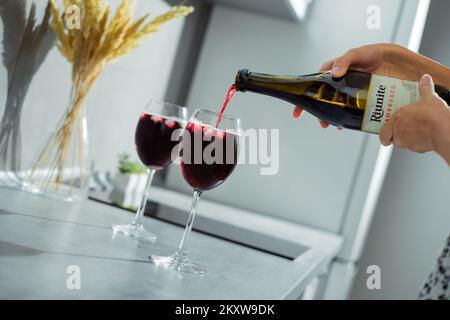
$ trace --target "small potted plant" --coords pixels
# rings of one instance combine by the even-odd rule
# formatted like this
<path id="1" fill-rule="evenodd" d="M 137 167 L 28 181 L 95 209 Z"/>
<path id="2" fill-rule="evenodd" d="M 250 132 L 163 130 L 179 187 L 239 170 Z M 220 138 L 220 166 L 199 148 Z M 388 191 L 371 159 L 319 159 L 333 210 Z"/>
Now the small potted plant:
<path id="1" fill-rule="evenodd" d="M 136 211 L 145 190 L 147 171 L 145 167 L 138 162 L 130 160 L 130 156 L 127 154 L 120 154 L 119 157 L 118 170 L 113 179 L 113 188 L 109 196 L 110 200 L 117 205 L 131 210 Z"/>

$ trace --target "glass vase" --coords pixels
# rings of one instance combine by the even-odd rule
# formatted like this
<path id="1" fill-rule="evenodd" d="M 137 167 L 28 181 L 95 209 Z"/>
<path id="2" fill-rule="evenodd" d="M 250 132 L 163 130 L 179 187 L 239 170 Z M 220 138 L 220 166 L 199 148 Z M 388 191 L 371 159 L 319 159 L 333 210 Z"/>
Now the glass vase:
<path id="1" fill-rule="evenodd" d="M 23 188 L 27 191 L 47 197 L 70 201 L 81 201 L 87 198 L 89 189 L 90 165 L 88 151 L 88 139 L 85 100 L 85 96 L 80 96 L 80 91 L 76 88 L 72 88 L 70 96 L 68 109 L 63 116 L 43 148 L 39 151 L 31 168 L 26 172 L 23 184 Z"/>

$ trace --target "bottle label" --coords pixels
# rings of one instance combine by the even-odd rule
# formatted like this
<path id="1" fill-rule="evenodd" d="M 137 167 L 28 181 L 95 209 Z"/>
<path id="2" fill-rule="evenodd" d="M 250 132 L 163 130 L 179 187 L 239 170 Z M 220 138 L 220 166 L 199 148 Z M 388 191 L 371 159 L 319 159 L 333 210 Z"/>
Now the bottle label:
<path id="1" fill-rule="evenodd" d="M 418 101 L 420 98 L 418 83 L 419 82 L 403 80 L 377 75 L 372 75 L 363 121 L 361 129 L 363 131 L 378 134 L 383 126 L 392 116 L 396 110 L 402 106 Z"/>

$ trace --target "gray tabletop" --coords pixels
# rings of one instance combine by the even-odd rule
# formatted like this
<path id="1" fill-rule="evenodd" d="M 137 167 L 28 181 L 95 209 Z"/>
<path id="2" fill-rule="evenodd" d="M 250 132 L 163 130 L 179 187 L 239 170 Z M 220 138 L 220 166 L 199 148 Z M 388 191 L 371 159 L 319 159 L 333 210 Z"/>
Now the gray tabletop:
<path id="1" fill-rule="evenodd" d="M 156 243 L 141 242 L 118 235 L 113 235 L 110 223 L 128 223 L 133 216 L 129 212 L 90 200 L 78 205 L 47 199 L 14 190 L 0 189 L 0 298 L 7 299 L 195 299 L 271 299 L 294 298 L 306 285 L 314 266 L 298 260 L 290 260 L 201 233 L 193 232 L 190 242 L 190 253 L 194 260 L 207 268 L 207 274 L 200 276 L 181 273 L 153 265 L 147 259 L 152 253 L 171 254 L 181 237 L 183 229 L 175 225 L 146 217 L 144 224 L 159 236 Z M 70 289 L 70 282 L 79 268 L 81 289 Z"/>

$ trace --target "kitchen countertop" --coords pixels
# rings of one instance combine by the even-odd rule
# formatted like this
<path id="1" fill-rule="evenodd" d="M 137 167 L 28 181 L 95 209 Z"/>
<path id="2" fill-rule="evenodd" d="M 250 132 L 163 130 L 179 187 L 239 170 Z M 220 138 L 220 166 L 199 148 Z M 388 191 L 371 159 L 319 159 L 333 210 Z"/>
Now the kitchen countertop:
<path id="1" fill-rule="evenodd" d="M 321 273 L 341 247 L 341 240 L 332 236 L 324 236 L 319 248 L 313 248 L 313 243 L 307 244 L 309 249 L 296 258 L 291 259 L 203 233 L 194 231 L 191 236 L 189 250 L 192 259 L 208 269 L 205 275 L 184 274 L 149 263 L 148 256 L 152 254 L 172 254 L 182 235 L 183 228 L 171 223 L 148 217 L 144 218 L 144 224 L 159 237 L 155 243 L 142 242 L 119 235 L 114 235 L 110 227 L 111 223 L 128 223 L 134 217 L 131 213 L 115 207 L 90 200 L 78 205 L 44 198 L 19 191 L 1 188 L 0 193 L 0 298 L 5 299 L 293 299 L 298 298 L 311 280 Z M 69 289 L 67 285 L 74 277 L 73 270 L 80 270 L 80 289 Z M 175 196 L 176 194 L 159 189 L 161 198 Z M 222 206 L 221 211 L 233 210 Z M 207 200 L 203 208 L 208 208 Z"/>

